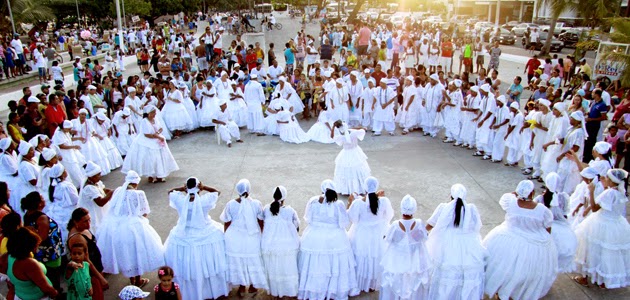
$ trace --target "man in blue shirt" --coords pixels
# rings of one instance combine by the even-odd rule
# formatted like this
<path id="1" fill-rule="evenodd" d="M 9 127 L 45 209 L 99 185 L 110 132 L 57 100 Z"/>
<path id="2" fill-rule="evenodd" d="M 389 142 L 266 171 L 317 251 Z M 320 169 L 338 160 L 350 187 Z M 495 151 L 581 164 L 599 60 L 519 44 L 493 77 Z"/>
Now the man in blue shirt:
<path id="1" fill-rule="evenodd" d="M 585 142 L 584 147 L 583 162 L 588 163 L 593 159 L 592 151 L 594 146 L 597 141 L 597 136 L 598 136 L 602 121 L 607 120 L 608 107 L 605 103 L 602 98 L 602 90 L 597 89 L 592 92 L 593 98 L 586 120 L 585 118 L 585 125 L 589 138 Z"/>
<path id="2" fill-rule="evenodd" d="M 508 106 L 513 102 L 515 102 L 519 103 L 520 97 L 523 91 L 523 86 L 521 85 L 522 79 L 520 76 L 516 76 L 513 81 L 513 83 L 509 88 L 507 91 L 507 95 L 508 94 L 510 98 L 510 102 Z"/>
<path id="3" fill-rule="evenodd" d="M 547 88 L 548 87 L 542 84 L 540 86 L 539 84 L 538 90 L 534 91 L 534 92 L 530 97 L 529 101 L 534 101 L 540 98 L 547 99 L 547 94 L 546 92 Z"/>
<path id="4" fill-rule="evenodd" d="M 295 60 L 295 55 L 293 54 L 297 52 L 297 50 L 293 47 L 292 43 L 294 43 L 291 41 L 287 43 L 286 42 L 285 47 L 286 47 L 284 52 L 286 64 L 285 69 L 285 74 L 290 77 L 293 73 Z"/>

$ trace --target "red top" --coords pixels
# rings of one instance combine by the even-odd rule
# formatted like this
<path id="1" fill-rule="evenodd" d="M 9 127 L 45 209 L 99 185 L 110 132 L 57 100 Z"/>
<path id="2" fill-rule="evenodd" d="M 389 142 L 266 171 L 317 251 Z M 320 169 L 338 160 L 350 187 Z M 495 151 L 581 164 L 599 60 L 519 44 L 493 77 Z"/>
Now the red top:
<path id="1" fill-rule="evenodd" d="M 527 69 L 527 74 L 534 74 L 535 70 L 541 65 L 540 61 L 538 59 L 530 58 L 526 65 Z"/>
<path id="2" fill-rule="evenodd" d="M 56 106 L 48 105 L 45 110 L 44 112 L 48 125 L 49 128 L 54 129 L 65 120 L 66 120 L 66 114 L 63 108 L 59 105 Z"/>
<path id="3" fill-rule="evenodd" d="M 628 113 L 630 113 L 630 101 L 623 101 L 618 105 L 617 104 L 616 109 L 614 114 L 612 120 L 616 122 L 617 121 L 625 114 Z"/>
<path id="4" fill-rule="evenodd" d="M 382 71 L 378 72 L 374 72 L 373 74 L 370 75 L 375 79 L 376 83 L 376 85 L 377 87 L 380 83 L 381 79 L 387 77 L 387 74 Z"/>
<path id="5" fill-rule="evenodd" d="M 251 53 L 246 55 L 246 60 L 249 71 L 256 67 L 257 61 L 257 56 L 255 52 L 251 52 Z"/>
<path id="6" fill-rule="evenodd" d="M 442 53 L 442 57 L 452 57 L 453 55 L 453 44 L 450 42 L 446 42 L 442 43 L 442 49 L 441 47 Z"/>

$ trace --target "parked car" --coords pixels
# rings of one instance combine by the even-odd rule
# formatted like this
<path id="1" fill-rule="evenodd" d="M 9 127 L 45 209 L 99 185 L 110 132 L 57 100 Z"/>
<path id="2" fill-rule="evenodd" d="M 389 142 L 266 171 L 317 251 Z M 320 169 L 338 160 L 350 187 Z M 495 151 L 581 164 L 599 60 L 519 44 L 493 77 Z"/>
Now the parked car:
<path id="1" fill-rule="evenodd" d="M 554 30 L 554 36 L 557 36 L 562 33 L 565 32 L 570 29 L 570 27 L 566 27 L 564 22 L 557 22 L 555 27 Z M 548 32 L 550 28 L 550 25 L 542 25 L 541 27 L 540 25 L 540 30 L 544 32 Z"/>
<path id="2" fill-rule="evenodd" d="M 484 22 L 483 21 L 475 23 L 474 28 L 477 31 L 483 31 L 484 27 L 485 28 L 491 27 L 490 28 L 494 27 L 494 23 L 490 22 Z"/>
<path id="3" fill-rule="evenodd" d="M 546 42 L 547 38 L 552 38 L 552 40 L 549 51 L 552 52 L 560 52 L 564 47 L 564 43 L 548 33 L 549 32 L 540 32 L 539 38 L 539 42 L 535 44 L 535 50 L 541 50 Z M 527 45 L 525 38 L 524 36 L 522 39 L 522 44 Z"/>
<path id="4" fill-rule="evenodd" d="M 563 42 L 564 47 L 571 48 L 575 48 L 578 41 L 582 32 L 578 30 L 571 30 L 561 33 L 558 37 L 558 39 Z"/>
<path id="5" fill-rule="evenodd" d="M 514 45 L 516 39 L 512 32 L 503 28 L 500 28 L 500 31 L 498 40 L 500 44 L 509 45 Z M 496 34 L 496 28 L 487 28 L 483 33 L 484 42 L 485 41 L 489 41 L 492 37 L 494 42 L 494 37 Z"/>
<path id="6" fill-rule="evenodd" d="M 511 21 L 501 26 L 501 27 L 509 31 L 514 27 L 518 25 L 520 23 L 517 21 Z"/>
<path id="7" fill-rule="evenodd" d="M 513 27 L 511 30 L 514 34 L 515 36 L 520 37 L 524 36 L 524 34 L 527 30 L 529 28 L 533 29 L 534 28 L 539 28 L 539 26 L 535 24 L 531 23 L 522 23 Z"/>

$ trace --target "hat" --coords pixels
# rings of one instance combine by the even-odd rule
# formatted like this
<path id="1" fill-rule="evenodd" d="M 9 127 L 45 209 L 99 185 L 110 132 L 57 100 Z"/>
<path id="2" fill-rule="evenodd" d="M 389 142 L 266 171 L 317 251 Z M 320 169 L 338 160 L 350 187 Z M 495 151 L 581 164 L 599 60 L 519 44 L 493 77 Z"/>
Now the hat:
<path id="1" fill-rule="evenodd" d="M 429 78 L 436 81 L 439 81 L 439 76 L 435 73 L 431 75 L 430 74 Z"/>
<path id="2" fill-rule="evenodd" d="M 97 89 L 96 86 L 92 85 L 88 85 L 87 89 L 90 90 L 96 90 Z M 129 87 L 128 90 L 129 92 Z"/>
<path id="3" fill-rule="evenodd" d="M 507 99 L 505 95 L 501 95 L 495 99 L 505 105 L 507 101 Z"/>
<path id="4" fill-rule="evenodd" d="M 416 212 L 417 208 L 417 202 L 414 198 L 407 194 L 401 201 L 400 208 L 401 206 L 401 213 L 404 215 L 412 215 Z"/>
<path id="5" fill-rule="evenodd" d="M 74 60 L 75 59 L 76 60 L 81 59 L 81 56 L 75 56 Z"/>
<path id="6" fill-rule="evenodd" d="M 27 142 L 22 140 L 19 144 L 18 149 L 19 154 L 23 156 L 27 154 L 29 151 L 29 150 L 33 148 L 31 144 Z"/>
<path id="7" fill-rule="evenodd" d="M 53 150 L 49 148 L 45 148 L 42 150 L 42 154 L 41 154 L 44 159 L 44 160 L 49 161 L 58 154 Z"/>
<path id="8" fill-rule="evenodd" d="M 327 179 L 323 181 L 320 186 L 321 192 L 324 193 L 328 190 L 332 190 L 334 191 L 336 190 L 335 185 L 333 181 L 329 179 Z"/>
<path id="9" fill-rule="evenodd" d="M 85 174 L 87 177 L 91 177 L 101 173 L 101 169 L 98 165 L 91 161 L 88 161 L 85 167 Z"/>
<path id="10" fill-rule="evenodd" d="M 240 64 L 236 63 L 232 66 L 235 67 L 240 67 Z"/>
<path id="11" fill-rule="evenodd" d="M 464 185 L 457 183 L 459 184 L 454 184 L 451 188 L 451 196 L 453 199 L 457 199 L 466 200 L 467 192 L 466 187 L 465 189 Z"/>
<path id="12" fill-rule="evenodd" d="M 62 124 L 62 128 L 64 129 L 68 129 L 73 127 L 73 126 L 72 122 L 68 120 L 64 120 Z"/>
<path id="13" fill-rule="evenodd" d="M 602 141 L 598 141 L 600 142 L 596 142 L 593 148 L 596 152 L 602 155 L 603 155 L 607 153 L 611 150 L 612 146 L 608 142 Z"/>
<path id="14" fill-rule="evenodd" d="M 145 298 L 149 296 L 150 294 L 149 292 L 145 292 L 137 286 L 130 285 L 125 287 L 124 287 L 118 295 L 121 300 L 132 300 L 136 298 Z"/>
<path id="15" fill-rule="evenodd" d="M 592 179 L 596 178 L 599 174 L 598 170 L 592 167 L 585 167 L 580 173 L 581 176 L 588 179 Z"/>
<path id="16" fill-rule="evenodd" d="M 364 184 L 366 187 L 366 191 L 368 194 L 377 192 L 379 186 L 379 182 L 375 177 L 371 176 L 365 179 Z"/>
<path id="17" fill-rule="evenodd" d="M 262 64 L 263 63 L 263 59 L 262 58 L 258 58 L 257 61 L 257 63 L 261 63 Z"/>
<path id="18" fill-rule="evenodd" d="M 462 80 L 458 79 L 455 79 L 453 82 L 453 84 L 456 86 L 454 87 L 460 88 L 462 84 Z"/>
<path id="19" fill-rule="evenodd" d="M 585 64 L 586 60 L 587 59 L 583 58 L 578 61 L 580 62 L 584 62 Z"/>
<path id="20" fill-rule="evenodd" d="M 515 101 L 516 102 L 512 102 L 510 105 L 510 109 L 511 108 L 518 110 L 520 109 L 520 107 L 519 103 Z"/>
<path id="21" fill-rule="evenodd" d="M 220 31 L 224 31 L 225 30 L 223 26 L 221 26 L 221 28 L 220 26 L 218 30 Z"/>
<path id="22" fill-rule="evenodd" d="M 125 178 L 125 182 L 128 183 L 134 184 L 138 184 L 141 180 L 140 176 L 134 171 L 133 170 L 129 170 L 126 175 Z"/>
<path id="23" fill-rule="evenodd" d="M 222 63 L 218 63 L 217 66 L 219 68 L 223 68 L 224 67 Z"/>
<path id="24" fill-rule="evenodd" d="M 366 74 L 372 73 L 371 72 L 369 68 L 365 68 L 363 72 Z"/>
<path id="25" fill-rule="evenodd" d="M 31 96 L 29 97 L 27 102 L 30 103 L 40 103 L 40 100 L 37 98 L 33 96 Z"/>
<path id="26" fill-rule="evenodd" d="M 85 115 L 89 114 L 87 109 L 83 108 L 79 110 L 79 115 L 83 114 L 87 114 Z"/>
<path id="27" fill-rule="evenodd" d="M 50 88 L 50 85 L 49 85 L 45 83 L 41 85 L 41 89 L 45 89 Z"/>
<path id="28" fill-rule="evenodd" d="M 534 189 L 534 184 L 532 181 L 528 180 L 523 180 L 517 185 L 516 190 L 515 190 L 520 200 L 521 199 L 525 199 L 531 194 Z"/>
<path id="29" fill-rule="evenodd" d="M 486 83 L 487 84 L 484 84 L 479 87 L 481 91 L 483 91 L 487 93 L 491 92 L 490 91 L 491 86 L 490 85 Z"/>
<path id="30" fill-rule="evenodd" d="M 116 72 L 115 75 L 115 77 L 121 77 L 122 75 L 122 73 L 120 72 Z"/>
<path id="31" fill-rule="evenodd" d="M 8 137 L 6 138 L 0 139 L 0 148 L 2 151 L 6 151 L 8 149 L 12 142 L 12 139 Z"/>
<path id="32" fill-rule="evenodd" d="M 479 87 L 477 86 L 472 86 L 470 89 L 470 91 L 477 93 L 479 93 Z"/>
<path id="33" fill-rule="evenodd" d="M 316 64 L 321 64 L 320 60 L 317 60 L 313 63 Z"/>
<path id="34" fill-rule="evenodd" d="M 235 188 L 239 195 L 241 196 L 246 193 L 249 193 L 251 188 L 251 185 L 248 179 L 242 179 L 236 184 Z"/>

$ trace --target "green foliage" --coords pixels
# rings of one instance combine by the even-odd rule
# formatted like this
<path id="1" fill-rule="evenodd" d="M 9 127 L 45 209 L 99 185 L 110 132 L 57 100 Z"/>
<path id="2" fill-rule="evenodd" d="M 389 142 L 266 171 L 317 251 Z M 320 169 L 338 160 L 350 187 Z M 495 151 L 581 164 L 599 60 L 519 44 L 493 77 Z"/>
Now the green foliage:
<path id="1" fill-rule="evenodd" d="M 124 11 L 127 16 L 132 16 L 137 15 L 142 17 L 146 17 L 151 16 L 152 5 L 149 1 L 143 0 L 124 0 Z M 116 16 L 116 9 L 114 1 L 109 5 L 110 9 L 110 13 L 112 16 Z M 121 11 L 122 9 L 122 0 L 121 1 Z"/>
<path id="2" fill-rule="evenodd" d="M 20 27 L 19 23 L 31 23 L 35 24 L 46 21 L 53 20 L 55 16 L 53 10 L 47 5 L 55 0 L 11 0 L 11 8 L 17 31 Z M 0 8 L 0 13 L 3 17 L 0 20 L 0 30 L 5 31 L 11 31 L 11 22 L 9 18 L 9 13 L 6 1 L 2 1 Z"/>
<path id="3" fill-rule="evenodd" d="M 611 25 L 614 30 L 610 36 L 612 42 L 630 44 L 630 18 L 615 18 L 610 20 Z M 608 51 L 610 52 L 602 53 L 603 59 L 618 61 L 625 70 L 622 74 L 620 79 L 623 87 L 630 87 L 630 55 L 622 52 Z"/>

